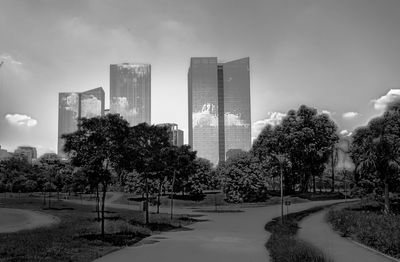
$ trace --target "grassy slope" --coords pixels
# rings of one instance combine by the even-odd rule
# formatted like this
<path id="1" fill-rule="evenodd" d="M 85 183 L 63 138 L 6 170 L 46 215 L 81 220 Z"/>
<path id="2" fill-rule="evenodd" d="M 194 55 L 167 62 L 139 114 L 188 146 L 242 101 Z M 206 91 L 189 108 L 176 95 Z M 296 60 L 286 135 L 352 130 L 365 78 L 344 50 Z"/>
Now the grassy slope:
<path id="1" fill-rule="evenodd" d="M 340 210 L 330 210 L 327 215 L 327 220 L 332 224 L 334 229 L 340 232 L 345 236 L 348 236 L 359 242 L 378 250 L 383 253 L 390 255 L 397 258 L 400 258 L 400 215 L 384 215 L 376 207 L 368 206 L 362 206 L 358 205 L 353 207 Z"/>
<path id="2" fill-rule="evenodd" d="M 41 199 L 34 199 L 25 198 L 21 199 L 0 199 L 1 207 L 7 207 L 36 210 L 59 217 L 61 220 L 60 224 L 46 228 L 41 228 L 13 233 L 0 233 L 0 261 L 89 261 L 127 245 L 131 245 L 156 231 L 168 230 L 180 227 L 193 221 L 193 220 L 187 217 L 176 216 L 171 226 L 168 214 L 151 214 L 150 219 L 152 223 L 147 227 L 143 225 L 144 218 L 142 212 L 128 210 L 108 209 L 106 224 L 106 238 L 102 239 L 99 235 L 100 225 L 96 220 L 96 214 L 91 207 L 68 203 L 55 201 L 52 204 L 52 209 L 48 209 L 43 207 Z"/>

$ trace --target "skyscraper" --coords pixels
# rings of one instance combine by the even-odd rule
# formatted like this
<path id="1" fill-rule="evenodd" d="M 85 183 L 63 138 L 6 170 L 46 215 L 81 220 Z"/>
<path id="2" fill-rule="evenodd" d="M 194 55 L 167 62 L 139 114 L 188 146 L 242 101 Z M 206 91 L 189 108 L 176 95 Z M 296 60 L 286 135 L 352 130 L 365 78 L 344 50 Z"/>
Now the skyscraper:
<path id="1" fill-rule="evenodd" d="M 100 115 L 104 115 L 104 111 L 105 95 L 103 88 L 100 87 L 95 89 L 89 90 L 85 92 L 80 93 L 80 104 L 79 117 L 83 117 L 88 118 L 95 117 Z"/>
<path id="2" fill-rule="evenodd" d="M 58 129 L 58 149 L 57 151 L 60 156 L 64 156 L 63 149 L 64 142 L 60 135 L 64 134 L 71 133 L 77 130 L 78 118 L 84 117 L 89 118 L 104 115 L 104 106 L 105 94 L 103 88 L 100 87 L 80 93 L 75 92 L 59 93 L 59 106 Z"/>
<path id="3" fill-rule="evenodd" d="M 245 58 L 225 63 L 218 63 L 216 57 L 206 57 L 202 58 L 191 58 L 190 66 L 188 76 L 189 114 L 189 144 L 198 152 L 198 156 L 205 158 L 216 164 L 220 161 L 224 161 L 226 157 L 226 152 L 231 149 L 249 150 L 251 145 L 251 129 L 250 94 L 249 58 Z"/>
<path id="4" fill-rule="evenodd" d="M 120 64 L 114 64 L 110 65 L 110 113 L 117 113 L 127 120 L 131 126 L 144 122 L 151 124 L 151 66 L 148 64 L 141 64 L 124 63 Z"/>
<path id="5" fill-rule="evenodd" d="M 64 155 L 63 150 L 64 141 L 61 139 L 61 135 L 64 134 L 71 133 L 77 130 L 77 121 L 79 117 L 79 93 L 73 92 L 71 93 L 59 93 L 59 97 L 58 132 L 58 145 L 57 149 L 58 155 L 62 156 Z"/>

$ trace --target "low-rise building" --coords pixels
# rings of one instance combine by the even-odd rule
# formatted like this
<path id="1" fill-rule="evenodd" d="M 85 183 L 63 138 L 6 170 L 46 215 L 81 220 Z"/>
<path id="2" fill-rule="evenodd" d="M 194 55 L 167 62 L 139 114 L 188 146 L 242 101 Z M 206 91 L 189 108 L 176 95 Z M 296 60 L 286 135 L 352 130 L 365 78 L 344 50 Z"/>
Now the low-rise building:
<path id="1" fill-rule="evenodd" d="M 20 146 L 14 151 L 14 155 L 16 156 L 20 156 L 23 157 L 31 164 L 32 164 L 32 160 L 35 160 L 37 157 L 37 151 L 35 147 L 27 146 Z"/>

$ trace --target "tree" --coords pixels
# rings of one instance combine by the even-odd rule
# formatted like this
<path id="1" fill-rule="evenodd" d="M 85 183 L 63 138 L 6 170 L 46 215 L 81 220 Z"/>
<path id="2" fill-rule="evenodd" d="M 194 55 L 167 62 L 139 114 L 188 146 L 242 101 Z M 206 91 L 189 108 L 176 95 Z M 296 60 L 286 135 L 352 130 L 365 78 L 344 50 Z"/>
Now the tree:
<path id="1" fill-rule="evenodd" d="M 337 142 L 338 138 L 336 132 L 337 128 L 335 123 L 325 114 L 318 114 L 316 109 L 303 105 L 296 111 L 291 109 L 283 119 L 281 124 L 274 127 L 270 126 L 266 126 L 253 144 L 251 152 L 262 161 L 268 161 L 274 163 L 270 159 L 272 155 L 285 155 L 290 165 L 290 171 L 285 177 L 285 189 L 291 192 L 295 190 L 296 185 L 300 186 L 300 191 L 305 192 L 308 190 L 310 178 L 312 178 L 313 191 L 316 192 L 316 185 L 315 178 L 321 175 L 325 168 L 324 165 L 328 161 L 332 147 Z"/>
<path id="2" fill-rule="evenodd" d="M 245 202 L 262 201 L 267 198 L 267 185 L 265 177 L 262 173 L 258 159 L 251 154 L 246 152 L 237 155 L 227 160 L 224 164 L 220 165 L 217 171 L 221 180 L 222 186 L 227 198 L 227 202 Z"/>
<path id="3" fill-rule="evenodd" d="M 170 147 L 171 145 L 169 141 L 169 134 L 166 127 L 151 125 L 146 124 L 148 123 L 141 123 L 129 129 L 129 135 L 127 141 L 127 154 L 125 159 L 127 164 L 124 168 L 131 172 L 136 171 L 139 175 L 145 187 L 144 190 L 146 196 L 145 209 L 145 223 L 149 224 L 149 212 L 148 208 L 149 202 L 149 194 L 150 180 L 157 181 L 159 185 L 163 177 L 162 171 L 165 166 L 163 162 L 163 149 Z"/>
<path id="4" fill-rule="evenodd" d="M 172 221 L 173 215 L 173 207 L 174 193 L 181 189 L 183 193 L 184 188 L 187 184 L 188 178 L 193 172 L 193 162 L 196 158 L 196 151 L 192 151 L 189 145 L 184 145 L 180 147 L 170 147 L 163 150 L 165 170 L 167 173 L 167 177 L 169 181 L 170 185 L 170 210 L 171 208 L 170 217 Z"/>
<path id="5" fill-rule="evenodd" d="M 187 184 L 189 194 L 196 199 L 204 199 L 204 190 L 209 189 L 215 187 L 216 183 L 214 173 L 212 168 L 212 164 L 209 160 L 202 158 L 196 158 L 193 162 L 194 168 L 193 166 L 194 172 L 189 176 L 188 185 Z"/>
<path id="6" fill-rule="evenodd" d="M 390 213 L 390 202 L 389 198 L 390 184 L 399 179 L 400 161 L 400 103 L 389 105 L 387 109 L 382 116 L 370 120 L 366 127 L 357 128 L 353 136 L 353 141 L 351 145 L 351 156 L 357 168 L 357 172 L 361 175 L 360 179 L 364 179 L 369 176 L 373 179 L 378 179 L 384 188 L 384 213 Z"/>
<path id="7" fill-rule="evenodd" d="M 59 158 L 57 154 L 51 153 L 47 153 L 45 154 L 39 158 L 39 165 L 44 175 L 47 180 L 44 185 L 45 190 L 48 192 L 48 208 L 52 207 L 51 206 L 51 192 L 55 190 L 57 188 L 55 184 L 55 179 L 57 174 L 61 168 L 62 167 L 60 158 Z"/>
<path id="8" fill-rule="evenodd" d="M 83 168 L 91 171 L 83 173 L 87 176 L 89 183 L 96 183 L 101 185 L 102 194 L 101 205 L 101 233 L 104 237 L 105 204 L 106 194 L 112 179 L 112 173 L 116 170 L 122 170 L 125 166 L 125 158 L 127 155 L 127 148 L 126 144 L 130 134 L 128 122 L 120 116 L 116 114 L 109 114 L 104 116 L 87 119 L 83 118 L 78 120 L 78 130 L 73 133 L 61 135 L 65 142 L 64 151 L 67 153 L 71 160 L 72 165 Z"/>

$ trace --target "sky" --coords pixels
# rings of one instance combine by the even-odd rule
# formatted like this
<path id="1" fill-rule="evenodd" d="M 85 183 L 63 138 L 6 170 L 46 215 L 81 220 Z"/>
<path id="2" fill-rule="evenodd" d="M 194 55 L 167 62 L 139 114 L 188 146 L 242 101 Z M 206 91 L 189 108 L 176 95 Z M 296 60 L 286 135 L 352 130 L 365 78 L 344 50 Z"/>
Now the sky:
<path id="1" fill-rule="evenodd" d="M 338 131 L 347 136 L 357 127 L 365 124 L 373 117 L 381 114 L 387 102 L 400 98 L 400 1 L 396 0 L 158 0 L 122 1 L 118 0 L 35 0 L 0 0 L 0 61 L 4 62 L 0 68 L 0 146 L 12 152 L 18 145 L 29 145 L 37 147 L 39 154 L 56 151 L 58 120 L 58 92 L 84 91 L 102 86 L 106 94 L 106 109 L 109 105 L 109 65 L 124 62 L 150 63 L 152 68 L 152 123 L 175 122 L 184 130 L 187 143 L 188 115 L 187 73 L 191 57 L 214 56 L 224 62 L 250 56 L 252 136 L 256 137 L 266 123 L 275 124 L 291 109 L 296 109 L 303 104 L 317 108 L 319 112 L 329 114 L 338 126 Z"/>

